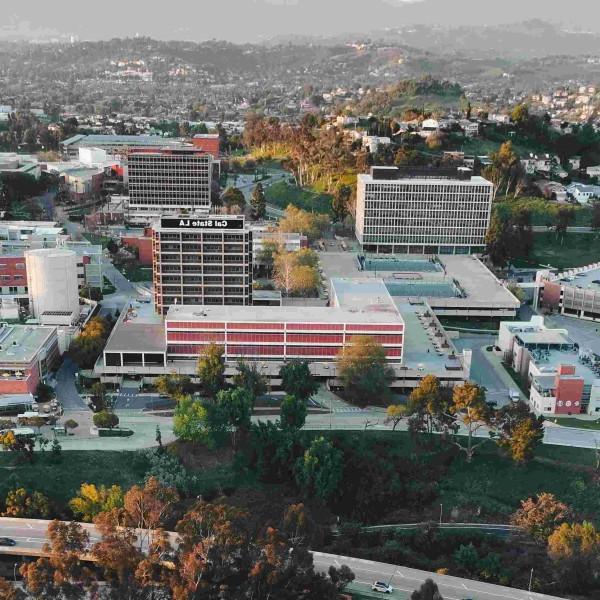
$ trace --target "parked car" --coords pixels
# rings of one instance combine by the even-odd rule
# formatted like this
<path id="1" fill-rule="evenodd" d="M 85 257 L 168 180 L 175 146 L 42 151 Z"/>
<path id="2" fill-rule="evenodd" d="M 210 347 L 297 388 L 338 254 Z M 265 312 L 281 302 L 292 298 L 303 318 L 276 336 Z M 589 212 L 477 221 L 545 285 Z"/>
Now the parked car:
<path id="1" fill-rule="evenodd" d="M 372 584 L 371 590 L 374 591 L 383 593 L 390 594 L 394 591 L 393 590 L 392 586 L 384 582 L 378 581 L 377 581 Z"/>

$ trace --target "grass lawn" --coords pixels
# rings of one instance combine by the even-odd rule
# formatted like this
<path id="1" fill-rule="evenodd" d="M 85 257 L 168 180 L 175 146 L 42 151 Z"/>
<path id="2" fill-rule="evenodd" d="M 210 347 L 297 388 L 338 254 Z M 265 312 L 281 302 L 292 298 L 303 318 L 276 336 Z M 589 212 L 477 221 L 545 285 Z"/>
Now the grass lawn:
<path id="1" fill-rule="evenodd" d="M 279 208 L 284 209 L 290 204 L 305 210 L 329 214 L 331 213 L 331 195 L 323 193 L 315 193 L 308 190 L 291 185 L 283 181 L 280 181 L 267 188 L 265 191 L 266 198 L 268 203 Z"/>
<path id="2" fill-rule="evenodd" d="M 560 238 L 557 237 L 555 232 L 534 233 L 534 245 L 533 250 L 528 260 L 520 261 L 515 261 L 516 266 L 545 265 L 549 264 L 556 268 L 561 269 L 584 266 L 597 262 L 600 255 L 600 233 L 579 233 L 569 232 Z"/>
<path id="3" fill-rule="evenodd" d="M 600 430 L 600 419 L 593 421 L 574 418 L 552 418 L 551 420 L 557 423 L 562 426 L 569 427 L 585 429 L 596 430 Z"/>
<path id="4" fill-rule="evenodd" d="M 120 265 L 116 267 L 129 281 L 134 282 L 147 282 L 152 281 L 152 268 L 138 265 Z"/>
<path id="5" fill-rule="evenodd" d="M 75 495 L 80 486 L 84 482 L 109 485 L 117 484 L 126 489 L 142 480 L 147 469 L 147 462 L 140 453 L 134 452 L 100 451 L 63 451 L 60 462 L 55 464 L 51 462 L 49 452 L 36 454 L 36 460 L 32 463 L 15 464 L 15 454 L 0 451 L 0 498 L 5 498 L 9 490 L 18 487 L 41 491 L 62 506 Z"/>
<path id="6" fill-rule="evenodd" d="M 588 467 L 594 458 L 594 452 L 590 450 L 549 446 L 539 447 L 538 456 L 541 460 L 535 460 L 521 467 L 516 466 L 511 460 L 500 455 L 495 445 L 490 441 L 478 449 L 472 463 L 468 464 L 462 455 L 456 459 L 450 467 L 446 476 L 440 483 L 440 491 L 439 502 L 446 507 L 481 506 L 481 516 L 494 515 L 507 517 L 519 507 L 520 501 L 541 492 L 550 492 L 589 518 L 596 520 L 600 517 L 600 500 L 590 479 L 590 475 L 572 466 Z"/>

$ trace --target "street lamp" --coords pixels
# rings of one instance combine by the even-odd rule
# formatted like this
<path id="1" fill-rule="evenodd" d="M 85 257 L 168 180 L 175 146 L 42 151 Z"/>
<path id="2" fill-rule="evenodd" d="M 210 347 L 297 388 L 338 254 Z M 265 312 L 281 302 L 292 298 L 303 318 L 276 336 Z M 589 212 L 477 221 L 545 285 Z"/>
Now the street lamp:
<path id="1" fill-rule="evenodd" d="M 443 508 L 443 504 L 440 504 L 440 510 L 439 523 L 441 526 L 442 522 Z"/>
<path id="2" fill-rule="evenodd" d="M 529 581 L 528 591 L 531 592 L 533 576 L 534 568 L 531 568 L 530 576 Z"/>
<path id="3" fill-rule="evenodd" d="M 14 563 L 13 570 L 13 576 L 14 582 L 16 585 L 16 569 L 18 565 L 18 563 Z"/>

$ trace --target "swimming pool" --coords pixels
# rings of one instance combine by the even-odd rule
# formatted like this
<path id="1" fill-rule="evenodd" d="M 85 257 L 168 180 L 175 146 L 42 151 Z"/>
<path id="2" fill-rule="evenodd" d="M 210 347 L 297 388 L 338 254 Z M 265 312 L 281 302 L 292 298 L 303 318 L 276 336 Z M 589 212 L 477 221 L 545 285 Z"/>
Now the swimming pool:
<path id="1" fill-rule="evenodd" d="M 443 269 L 441 265 L 426 258 L 400 258 L 396 257 L 392 258 L 370 258 L 366 257 L 364 261 L 364 270 L 369 271 L 396 272 L 441 272 Z"/>

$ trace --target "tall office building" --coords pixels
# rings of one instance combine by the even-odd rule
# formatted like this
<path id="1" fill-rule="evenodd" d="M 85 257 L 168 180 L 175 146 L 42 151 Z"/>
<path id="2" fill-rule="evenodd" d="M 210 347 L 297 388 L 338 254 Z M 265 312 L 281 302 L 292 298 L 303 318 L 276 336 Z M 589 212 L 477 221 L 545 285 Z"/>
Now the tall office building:
<path id="1" fill-rule="evenodd" d="M 230 215 L 211 215 L 197 218 L 183 217 L 164 217 L 153 226 L 153 273 L 155 304 L 158 314 L 165 314 L 171 305 L 252 305 L 252 233 L 246 226 L 244 216 Z"/>
<path id="2" fill-rule="evenodd" d="M 133 223 L 146 224 L 164 215 L 177 215 L 183 212 L 188 212 L 192 214 L 208 213 L 211 202 L 211 186 L 213 174 L 213 156 L 202 149 L 183 145 L 176 147 L 166 147 L 160 150 L 149 148 L 129 151 L 127 165 L 129 187 L 128 220 Z"/>
<path id="3" fill-rule="evenodd" d="M 370 174 L 358 175 L 355 233 L 365 252 L 385 253 L 452 254 L 481 252 L 485 247 L 485 238 L 490 222 L 493 193 L 493 184 L 481 177 L 472 177 L 470 170 L 454 169 L 430 169 L 383 167 L 372 167 Z"/>

